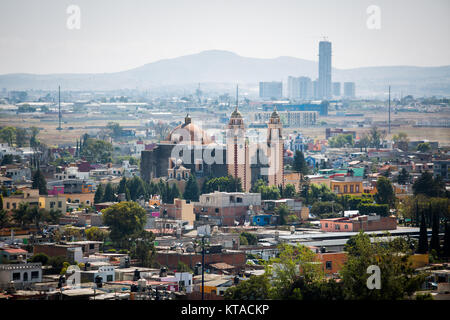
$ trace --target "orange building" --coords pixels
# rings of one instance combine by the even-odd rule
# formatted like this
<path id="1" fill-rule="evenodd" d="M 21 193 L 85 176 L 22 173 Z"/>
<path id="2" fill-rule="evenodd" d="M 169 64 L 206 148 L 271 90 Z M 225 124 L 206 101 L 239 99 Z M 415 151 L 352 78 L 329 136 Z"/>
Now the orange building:
<path id="1" fill-rule="evenodd" d="M 350 177 L 343 177 L 342 179 L 338 179 L 336 178 L 331 180 L 330 183 L 330 189 L 338 195 L 362 195 L 363 191 L 363 184 L 362 179 Z"/>

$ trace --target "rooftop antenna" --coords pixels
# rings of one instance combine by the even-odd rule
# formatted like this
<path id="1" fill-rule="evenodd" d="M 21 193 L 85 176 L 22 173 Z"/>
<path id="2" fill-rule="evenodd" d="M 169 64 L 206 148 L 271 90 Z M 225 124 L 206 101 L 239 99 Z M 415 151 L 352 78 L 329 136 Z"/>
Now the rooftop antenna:
<path id="1" fill-rule="evenodd" d="M 59 113 L 58 118 L 59 116 L 59 128 L 58 126 L 57 130 L 62 130 L 61 123 L 61 112 L 60 97 L 60 86 L 58 86 L 58 101 Z"/>
<path id="2" fill-rule="evenodd" d="M 238 86 L 237 84 L 236 91 L 236 107 L 235 109 L 237 112 L 238 108 Z"/>
<path id="3" fill-rule="evenodd" d="M 391 131 L 391 87 L 389 84 L 389 96 L 388 113 L 388 132 L 390 135 Z"/>

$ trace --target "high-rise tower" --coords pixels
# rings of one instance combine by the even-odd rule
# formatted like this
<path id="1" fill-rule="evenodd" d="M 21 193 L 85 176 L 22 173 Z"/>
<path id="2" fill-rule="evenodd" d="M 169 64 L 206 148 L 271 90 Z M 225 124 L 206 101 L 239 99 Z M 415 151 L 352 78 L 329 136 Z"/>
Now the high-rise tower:
<path id="1" fill-rule="evenodd" d="M 331 85 L 332 87 L 332 47 L 331 42 L 327 41 L 321 41 L 319 44 L 319 66 L 318 89 L 318 99 L 330 99 L 332 90 Z"/>

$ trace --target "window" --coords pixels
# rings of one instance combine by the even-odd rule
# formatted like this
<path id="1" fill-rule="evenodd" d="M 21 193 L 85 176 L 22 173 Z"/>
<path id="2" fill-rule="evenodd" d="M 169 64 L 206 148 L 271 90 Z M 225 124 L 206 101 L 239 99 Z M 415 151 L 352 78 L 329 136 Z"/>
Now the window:
<path id="1" fill-rule="evenodd" d="M 346 185 L 344 185 L 344 193 L 347 193 L 348 189 L 348 186 Z"/>
<path id="2" fill-rule="evenodd" d="M 13 275 L 13 281 L 21 280 L 21 276 L 20 272 L 14 272 Z"/>
<path id="3" fill-rule="evenodd" d="M 113 276 L 111 275 L 107 275 L 107 282 L 109 282 L 113 281 Z"/>
<path id="4" fill-rule="evenodd" d="M 58 201 L 58 208 L 62 208 L 62 201 Z"/>
<path id="5" fill-rule="evenodd" d="M 215 213 L 219 213 L 219 208 L 215 208 Z"/>
<path id="6" fill-rule="evenodd" d="M 32 271 L 31 274 L 31 279 L 38 279 L 39 277 L 39 271 Z"/>
<path id="7" fill-rule="evenodd" d="M 358 194 L 359 190 L 359 185 L 356 185 L 356 191 Z"/>
<path id="8" fill-rule="evenodd" d="M 350 192 L 353 193 L 354 191 L 354 185 L 350 185 Z"/>
<path id="9" fill-rule="evenodd" d="M 7 202 L 7 209 L 10 209 L 10 204 L 11 203 Z"/>
<path id="10" fill-rule="evenodd" d="M 328 270 L 332 270 L 332 261 L 326 261 L 326 269 Z"/>
<path id="11" fill-rule="evenodd" d="M 55 205 L 55 202 L 51 201 L 53 202 L 50 202 L 50 208 L 53 209 Z"/>
<path id="12" fill-rule="evenodd" d="M 95 246 L 94 244 L 89 244 L 89 249 L 92 250 L 96 247 Z"/>
<path id="13" fill-rule="evenodd" d="M 349 225 L 345 224 L 344 229 L 348 229 L 348 226 Z"/>
<path id="14" fill-rule="evenodd" d="M 325 223 L 325 228 L 328 228 L 328 223 Z"/>

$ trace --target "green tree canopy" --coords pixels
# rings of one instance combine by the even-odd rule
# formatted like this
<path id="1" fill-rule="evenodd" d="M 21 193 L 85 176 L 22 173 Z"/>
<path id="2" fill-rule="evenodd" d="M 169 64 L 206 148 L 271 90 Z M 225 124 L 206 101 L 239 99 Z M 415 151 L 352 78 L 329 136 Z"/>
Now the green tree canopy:
<path id="1" fill-rule="evenodd" d="M 199 189 L 197 180 L 195 176 L 196 175 L 191 174 L 186 184 L 184 193 L 183 194 L 183 198 L 187 200 L 194 201 L 196 202 L 199 201 Z"/>
<path id="2" fill-rule="evenodd" d="M 358 235 L 352 237 L 347 248 L 348 254 L 348 260 L 341 270 L 342 281 L 345 299 L 352 300 L 395 300 L 404 299 L 410 296 L 419 289 L 425 278 L 422 274 L 416 272 L 409 261 L 409 257 L 411 253 L 407 245 L 399 246 L 398 241 L 377 242 L 371 243 L 370 236 L 361 231 Z M 370 275 L 367 271 L 368 267 L 373 265 L 380 267 L 381 285 L 381 289 L 369 289 L 367 285 L 367 280 Z M 399 251 L 399 247 L 404 249 Z"/>
<path id="3" fill-rule="evenodd" d="M 389 179 L 381 175 L 378 179 L 376 184 L 377 192 L 375 196 L 375 199 L 378 204 L 386 204 L 390 206 L 388 207 L 393 207 L 395 203 L 395 195 L 394 190 L 392 186 L 392 184 Z"/>
<path id="4" fill-rule="evenodd" d="M 102 210 L 102 213 L 104 224 L 110 227 L 110 238 L 122 247 L 126 247 L 130 244 L 128 240 L 134 235 L 141 233 L 146 222 L 146 211 L 135 202 L 124 201 Z"/>
<path id="5" fill-rule="evenodd" d="M 46 180 L 41 170 L 39 169 L 37 170 L 36 170 L 32 178 L 32 189 L 39 189 L 39 194 L 42 195 L 47 195 L 48 193 Z"/>

